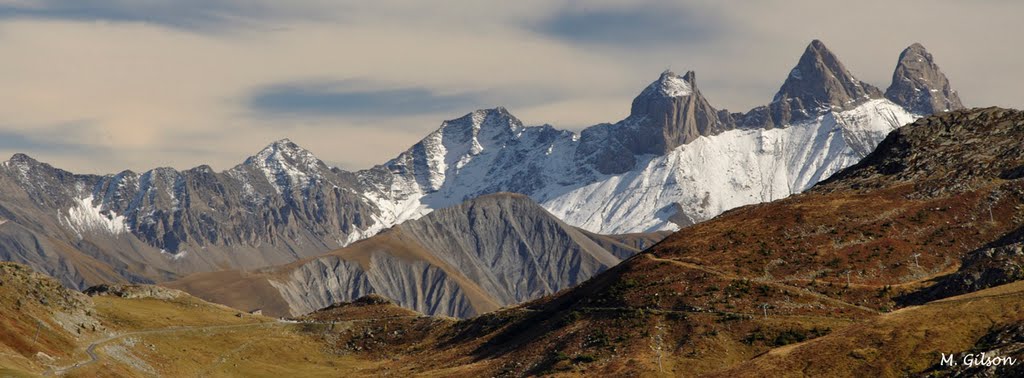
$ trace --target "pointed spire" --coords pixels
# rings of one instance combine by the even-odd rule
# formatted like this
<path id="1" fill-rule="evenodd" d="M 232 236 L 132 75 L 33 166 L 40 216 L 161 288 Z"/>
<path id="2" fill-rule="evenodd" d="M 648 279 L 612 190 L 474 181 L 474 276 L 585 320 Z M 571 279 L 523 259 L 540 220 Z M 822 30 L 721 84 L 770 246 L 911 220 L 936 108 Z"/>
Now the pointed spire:
<path id="1" fill-rule="evenodd" d="M 883 95 L 878 88 L 862 82 L 854 77 L 831 51 L 819 40 L 813 40 L 807 47 L 796 65 L 791 71 L 784 83 L 775 96 L 771 105 L 771 112 L 774 123 L 778 126 L 816 117 L 829 111 L 850 109 L 872 98 L 879 98 Z"/>
<path id="2" fill-rule="evenodd" d="M 964 108 L 958 95 L 951 87 L 947 78 L 935 63 L 931 54 L 919 43 L 914 43 L 902 52 L 892 78 L 892 82 L 885 94 L 888 99 L 914 113 L 924 115 L 945 112 Z"/>

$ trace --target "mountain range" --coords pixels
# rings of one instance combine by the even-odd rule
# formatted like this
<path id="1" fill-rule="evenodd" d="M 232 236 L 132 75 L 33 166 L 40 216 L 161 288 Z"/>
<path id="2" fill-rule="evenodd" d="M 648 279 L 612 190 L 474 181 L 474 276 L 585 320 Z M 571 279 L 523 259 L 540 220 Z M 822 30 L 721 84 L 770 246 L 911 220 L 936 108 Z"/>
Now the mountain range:
<path id="1" fill-rule="evenodd" d="M 1023 358 L 1024 288 L 1020 281 L 1021 237 L 1024 224 L 1024 149 L 1019 141 L 1024 135 L 1024 112 L 997 108 L 958 110 L 921 119 L 890 133 L 868 157 L 802 193 L 768 203 L 744 206 L 676 232 L 658 244 L 568 290 L 520 305 L 480 316 L 417 338 L 383 343 L 377 349 L 406 351 L 388 373 L 427 374 L 457 371 L 466 375 L 701 376 L 1016 376 Z M 964 356 L 981 354 L 1018 359 L 1017 365 L 965 365 Z M 956 356 L 956 366 L 942 365 L 943 354 Z M 341 336 L 339 348 L 359 336 Z M 402 329 L 421 329 L 414 323 Z"/>
<path id="2" fill-rule="evenodd" d="M 18 153 L 0 166 L 0 260 L 24 263 L 78 289 L 102 282 L 166 282 L 197 273 L 239 269 L 244 273 L 263 267 L 293 264 L 284 271 L 329 273 L 336 284 L 343 271 L 359 282 L 357 286 L 332 287 L 328 281 L 303 282 L 296 272 L 270 295 L 280 313 L 306 312 L 366 293 L 390 293 L 401 303 L 428 313 L 468 316 L 567 288 L 637 252 L 594 241 L 622 239 L 618 235 L 674 230 L 708 220 L 730 208 L 780 199 L 802 191 L 866 156 L 890 131 L 921 116 L 963 108 L 958 97 L 925 49 L 916 43 L 900 54 L 890 87 L 884 92 L 855 78 L 819 40 L 811 42 L 770 103 L 741 114 L 716 109 L 697 87 L 696 74 L 664 72 L 634 99 L 627 119 L 596 125 L 575 133 L 548 126 L 526 126 L 504 108 L 479 110 L 449 121 L 394 159 L 370 169 L 351 173 L 332 167 L 287 139 L 275 142 L 240 164 L 220 173 L 205 165 L 184 171 L 167 168 L 103 175 L 76 175 Z M 482 235 L 508 235 L 511 244 L 479 245 L 413 230 L 443 227 L 425 223 L 489 219 L 465 212 L 481 207 L 465 201 L 500 192 L 520 193 L 515 206 L 494 211 L 525 212 L 507 218 L 525 221 L 519 229 L 502 229 L 500 222 L 476 224 L 465 230 Z M 356 242 L 449 207 L 445 214 L 390 231 L 368 245 L 399 237 L 411 242 L 400 247 L 420 253 L 406 269 L 387 272 L 379 266 L 407 266 L 375 260 L 416 254 L 392 250 L 356 253 Z M 501 256 L 513 247 L 521 251 L 519 261 Z M 357 257 L 345 258 L 316 257 L 326 253 Z M 532 280 L 518 288 L 510 279 Z M 516 261 L 516 272 L 502 271 Z M 432 284 L 408 284 L 418 279 Z M 552 256 L 570 250 L 578 253 Z"/>
<path id="3" fill-rule="evenodd" d="M 78 293 L 18 263 L 0 264 L 0 375 L 66 374 L 129 376 L 174 376 L 286 374 L 308 376 L 698 376 L 721 377 L 800 376 L 1019 376 L 1024 355 L 1024 285 L 1021 273 L 1024 218 L 1024 111 L 977 107 L 923 118 L 893 131 L 865 158 L 801 193 L 767 203 L 746 205 L 676 232 L 660 242 L 632 256 L 573 287 L 518 305 L 512 305 L 462 320 L 425 316 L 397 306 L 378 292 L 283 321 L 208 303 L 180 291 L 151 285 L 103 285 Z M 603 260 L 588 238 L 609 253 L 616 249 L 610 242 L 632 245 L 630 239 L 596 238 L 558 222 L 524 195 L 495 194 L 432 213 L 328 255 L 262 271 L 235 273 L 258 277 L 232 287 L 229 280 L 215 282 L 228 292 L 247 285 L 279 278 L 291 288 L 305 283 L 307 267 L 353 264 L 360 268 L 344 270 L 377 291 L 376 279 L 393 273 L 439 253 L 427 273 L 455 260 L 477 265 L 493 260 L 496 249 L 537 257 L 528 250 L 496 246 L 538 237 L 583 259 Z M 459 267 L 477 288 L 502 277 L 479 266 L 477 270 Z M 410 263 L 373 265 L 373 255 L 383 260 L 409 258 Z M 1001 364 L 967 364 L 983 353 Z M 386 244 L 402 239 L 399 244 L 430 250 L 430 254 Z M 473 287 L 453 277 L 452 291 Z M 521 228 L 528 223 L 547 225 L 531 232 Z M 955 364 L 942 363 L 951 354 Z"/>

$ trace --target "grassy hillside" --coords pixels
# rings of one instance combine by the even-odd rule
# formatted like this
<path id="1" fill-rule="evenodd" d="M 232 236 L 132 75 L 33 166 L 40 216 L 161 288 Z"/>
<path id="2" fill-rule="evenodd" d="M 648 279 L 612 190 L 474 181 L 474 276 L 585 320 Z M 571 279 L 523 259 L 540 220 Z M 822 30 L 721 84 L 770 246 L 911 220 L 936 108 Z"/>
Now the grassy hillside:
<path id="1" fill-rule="evenodd" d="M 811 341 L 775 350 L 716 375 L 723 377 L 790 376 L 902 376 L 919 373 L 939 363 L 943 353 L 961 356 L 972 348 L 978 340 L 992 330 L 1024 322 L 1024 281 L 904 309 L 875 317 L 857 325 Z"/>
<path id="2" fill-rule="evenodd" d="M 327 353 L 328 344 L 307 324 L 286 323 L 203 301 L 176 290 L 144 285 L 116 285 L 110 290 L 92 297 L 64 288 L 57 281 L 17 264 L 1 263 L 0 271 L 0 376 L 34 376 L 48 374 L 88 377 L 103 376 L 278 376 L 299 374 L 303 376 L 334 376 L 355 374 L 362 368 L 375 366 L 377 362 Z"/>

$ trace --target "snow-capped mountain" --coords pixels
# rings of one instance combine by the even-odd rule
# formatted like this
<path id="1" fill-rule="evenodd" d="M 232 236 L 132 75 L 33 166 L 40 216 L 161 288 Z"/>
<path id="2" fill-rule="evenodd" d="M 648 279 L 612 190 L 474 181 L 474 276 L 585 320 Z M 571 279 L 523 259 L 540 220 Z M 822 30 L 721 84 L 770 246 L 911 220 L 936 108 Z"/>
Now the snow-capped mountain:
<path id="1" fill-rule="evenodd" d="M 0 217 L 9 221 L 0 226 L 0 259 L 24 263 L 61 278 L 68 286 L 79 287 L 92 283 L 129 280 L 147 282 L 159 281 L 194 272 L 234 268 L 253 268 L 290 262 L 303 257 L 317 255 L 372 235 L 379 226 L 371 219 L 378 210 L 359 193 L 353 174 L 332 168 L 287 139 L 275 142 L 241 164 L 219 174 L 206 165 L 183 171 L 160 167 L 140 174 L 130 171 L 105 176 L 72 174 L 19 153 L 0 167 Z"/>
<path id="2" fill-rule="evenodd" d="M 338 249 L 405 221 L 487 194 L 505 192 L 523 193 L 569 225 L 604 234 L 669 230 L 708 219 L 732 207 L 777 199 L 801 191 L 865 156 L 893 129 L 929 111 L 946 111 L 963 106 L 925 49 L 916 43 L 902 54 L 885 97 L 880 90 L 856 79 L 820 41 L 813 41 L 770 104 L 740 114 L 714 108 L 700 90 L 694 72 L 678 75 L 668 70 L 639 92 L 626 119 L 590 127 L 577 134 L 547 126 L 526 126 L 504 108 L 479 110 L 448 122 L 390 162 L 355 173 L 330 167 L 289 140 L 276 141 L 235 167 L 218 173 L 206 165 L 183 171 L 162 167 L 139 174 L 129 171 L 108 175 L 75 175 L 18 153 L 0 167 L 0 259 L 24 263 L 63 279 L 70 286 L 113 281 L 161 281 L 196 272 L 234 268 L 251 268 L 284 263 Z"/>
<path id="3" fill-rule="evenodd" d="M 930 109 L 942 112 L 962 107 L 941 71 L 918 43 L 902 53 L 890 92 L 902 93 L 885 98 L 879 89 L 856 79 L 824 44 L 816 40 L 809 45 L 770 104 L 742 114 L 716 110 L 700 92 L 693 71 L 681 76 L 667 70 L 634 99 L 629 117 L 614 124 L 599 124 L 576 134 L 547 126 L 526 127 L 504 108 L 479 110 L 457 119 L 444 122 L 439 129 L 390 162 L 358 174 L 369 199 L 380 207 L 379 224 L 397 223 L 483 194 L 505 191 L 527 194 L 565 222 L 597 233 L 623 233 L 668 230 L 706 220 L 730 208 L 782 198 L 801 191 L 867 155 L 890 131 L 923 115 L 927 110 L 915 104 L 949 98 L 947 107 Z M 914 81 L 913 88 L 929 98 L 921 100 L 905 90 L 906 72 L 915 72 L 930 79 Z"/>

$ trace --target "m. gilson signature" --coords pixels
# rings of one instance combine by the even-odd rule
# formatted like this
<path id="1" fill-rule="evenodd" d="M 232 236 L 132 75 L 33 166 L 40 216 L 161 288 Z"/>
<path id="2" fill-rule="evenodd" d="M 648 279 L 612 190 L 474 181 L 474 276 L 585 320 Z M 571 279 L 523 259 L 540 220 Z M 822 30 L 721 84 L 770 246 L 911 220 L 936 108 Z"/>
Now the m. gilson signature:
<path id="1" fill-rule="evenodd" d="M 962 359 L 956 359 L 954 354 L 949 354 L 941 353 L 941 357 L 940 366 L 956 366 L 961 365 L 969 367 L 978 367 L 982 366 L 986 367 L 997 366 L 1012 366 L 1017 364 L 1018 360 L 1012 357 L 991 355 L 983 352 L 976 354 L 970 353 L 964 355 Z"/>

